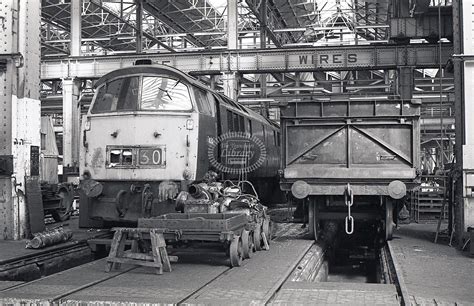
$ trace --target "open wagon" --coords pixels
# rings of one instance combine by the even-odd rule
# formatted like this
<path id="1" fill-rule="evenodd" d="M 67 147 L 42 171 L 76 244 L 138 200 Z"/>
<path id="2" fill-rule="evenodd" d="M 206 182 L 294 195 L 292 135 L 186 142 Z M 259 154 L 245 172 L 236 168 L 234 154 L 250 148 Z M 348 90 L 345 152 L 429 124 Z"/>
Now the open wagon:
<path id="1" fill-rule="evenodd" d="M 348 235 L 355 231 L 355 221 L 377 221 L 387 240 L 391 239 L 393 228 L 393 205 L 402 202 L 406 194 L 418 183 L 420 130 L 420 100 L 393 100 L 349 99 L 316 101 L 302 98 L 281 107 L 282 153 L 283 176 L 280 183 L 281 189 L 308 206 L 308 219 L 310 232 L 316 240 L 322 223 L 328 221 L 343 224 Z"/>

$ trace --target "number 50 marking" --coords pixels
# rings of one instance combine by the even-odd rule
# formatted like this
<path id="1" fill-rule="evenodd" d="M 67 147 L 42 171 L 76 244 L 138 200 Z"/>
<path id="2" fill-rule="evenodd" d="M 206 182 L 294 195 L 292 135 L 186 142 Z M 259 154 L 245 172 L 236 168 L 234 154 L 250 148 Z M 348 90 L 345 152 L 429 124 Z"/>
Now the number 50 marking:
<path id="1" fill-rule="evenodd" d="M 141 150 L 140 153 L 140 164 L 147 165 L 153 164 L 154 165 L 161 165 L 163 162 L 162 157 L 162 153 L 161 149 L 150 149 L 146 150 Z"/>

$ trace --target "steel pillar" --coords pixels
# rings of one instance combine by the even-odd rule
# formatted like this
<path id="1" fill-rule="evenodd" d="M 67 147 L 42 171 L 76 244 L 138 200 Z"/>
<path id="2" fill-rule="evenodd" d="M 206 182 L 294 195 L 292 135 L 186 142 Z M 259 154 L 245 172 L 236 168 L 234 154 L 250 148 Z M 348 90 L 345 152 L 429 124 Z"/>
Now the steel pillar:
<path id="1" fill-rule="evenodd" d="M 412 99 L 414 87 L 414 79 L 413 68 L 411 67 L 401 67 L 397 70 L 398 74 L 398 93 L 403 100 L 408 100 Z"/>
<path id="2" fill-rule="evenodd" d="M 81 56 L 81 31 L 82 29 L 81 24 L 81 20 L 82 0 L 71 0 L 71 32 L 70 55 L 73 56 Z"/>
<path id="3" fill-rule="evenodd" d="M 2 0 L 0 11 L 0 17 L 2 28 L 2 35 L 0 35 L 0 165 L 0 239 L 20 239 L 29 236 L 30 232 L 26 193 L 25 187 L 27 178 L 38 177 L 36 166 L 37 158 L 32 158 L 32 147 L 38 149 L 40 145 L 40 102 L 39 98 L 40 70 L 40 49 L 41 1 L 33 0 Z"/>
<path id="4" fill-rule="evenodd" d="M 228 49 L 237 49 L 238 47 L 238 0 L 228 0 L 228 20 L 227 25 L 228 45 Z"/>
<path id="5" fill-rule="evenodd" d="M 138 53 L 142 53 L 143 41 L 143 22 L 142 18 L 143 12 L 143 5 L 142 0 L 136 0 L 136 22 L 137 26 L 136 37 L 136 52 Z M 170 47 L 173 47 L 172 43 Z"/>
<path id="6" fill-rule="evenodd" d="M 79 88 L 79 84 L 72 79 L 64 79 L 63 82 L 63 167 L 64 165 L 63 172 L 65 174 L 70 171 L 69 167 L 75 168 L 74 167 L 78 166 L 79 156 L 79 120 L 80 112 L 78 106 Z M 71 0 L 71 56 L 81 56 L 81 20 L 82 0 Z"/>
<path id="7" fill-rule="evenodd" d="M 462 241 L 463 234 L 467 231 L 468 227 L 474 227 L 474 104 L 472 101 L 474 94 L 474 88 L 471 83 L 474 78 L 474 25 L 471 20 L 474 16 L 474 8 L 471 1 L 464 0 L 460 1 L 453 1 L 453 14 L 454 42 L 455 52 L 458 56 L 455 61 L 455 90 L 456 134 L 456 157 L 458 165 L 461 171 L 461 177 L 458 178 L 457 201 L 457 205 L 455 217 L 455 230 L 457 234 L 458 241 Z"/>
<path id="8" fill-rule="evenodd" d="M 259 11 L 261 19 L 260 22 L 260 48 L 265 50 L 266 46 L 267 37 L 266 33 L 267 29 L 266 30 L 267 24 L 267 1 L 261 1 L 260 4 Z"/>
<path id="9" fill-rule="evenodd" d="M 266 27 L 267 19 L 266 8 L 267 2 L 265 1 L 261 1 L 260 4 L 259 10 L 261 18 L 260 25 L 260 48 L 264 50 L 267 46 L 266 45 L 267 36 L 266 35 Z M 267 83 L 267 75 L 265 74 L 260 74 L 260 97 L 265 98 L 267 97 L 267 89 L 266 91 Z"/>
<path id="10" fill-rule="evenodd" d="M 228 45 L 228 49 L 234 50 L 238 48 L 238 0 L 228 0 L 228 12 L 227 29 Z M 238 77 L 235 72 L 232 73 L 223 73 L 223 80 L 224 94 L 233 100 L 237 99 L 239 92 Z"/>
<path id="11" fill-rule="evenodd" d="M 79 140 L 80 122 L 79 124 L 80 112 L 79 98 L 80 92 L 80 82 L 76 79 L 65 79 L 63 82 L 63 167 L 74 168 L 78 166 L 79 158 Z"/>

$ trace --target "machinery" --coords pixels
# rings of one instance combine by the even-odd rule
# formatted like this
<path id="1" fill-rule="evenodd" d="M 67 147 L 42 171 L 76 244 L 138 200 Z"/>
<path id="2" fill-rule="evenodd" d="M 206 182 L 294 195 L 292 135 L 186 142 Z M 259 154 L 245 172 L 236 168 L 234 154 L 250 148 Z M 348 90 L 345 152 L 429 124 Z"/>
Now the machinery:
<path id="1" fill-rule="evenodd" d="M 136 224 L 138 218 L 158 216 L 175 211 L 175 199 L 181 191 L 187 191 L 195 181 L 202 181 L 210 169 L 222 173 L 219 179 L 247 179 L 253 183 L 262 198 L 266 200 L 265 191 L 278 184 L 280 144 L 278 126 L 262 116 L 209 89 L 195 79 L 171 67 L 163 65 L 149 65 L 143 61 L 138 65 L 113 71 L 97 80 L 95 94 L 89 111 L 82 121 L 80 160 L 81 190 L 80 227 L 102 227 L 120 223 Z M 269 196 L 274 193 L 266 191 Z"/>
<path id="2" fill-rule="evenodd" d="M 348 235 L 356 231 L 358 222 L 367 221 L 373 223 L 385 239 L 389 240 L 392 236 L 394 212 L 409 190 L 417 184 L 419 172 L 419 153 L 420 131 L 419 122 L 421 101 L 417 100 L 348 100 L 318 102 L 301 99 L 281 107 L 282 142 L 282 162 L 284 169 L 280 188 L 308 209 L 306 213 L 311 235 L 316 239 L 323 222 L 330 221 L 344 222 L 343 227 Z"/>
<path id="3" fill-rule="evenodd" d="M 272 233 L 270 217 L 267 211 L 267 207 L 261 204 L 255 190 L 249 181 L 241 181 L 236 184 L 229 181 L 223 183 L 214 181 L 208 177 L 206 181 L 189 186 L 189 192 L 182 190 L 176 199 L 177 210 L 182 213 L 173 213 L 151 218 L 139 218 L 138 223 L 138 228 L 152 228 L 162 231 L 167 245 L 178 252 L 184 249 L 205 247 L 210 249 L 225 250 L 229 256 L 231 267 L 240 266 L 243 259 L 251 257 L 252 253 L 264 249 L 268 251 Z M 244 185 L 249 185 L 254 194 L 244 193 Z"/>
<path id="4" fill-rule="evenodd" d="M 59 154 L 56 142 L 56 138 L 51 117 L 45 116 L 41 116 L 41 144 L 40 165 L 40 171 L 39 171 L 41 179 L 40 184 L 40 188 L 42 196 L 43 208 L 45 215 L 50 214 L 56 222 L 64 221 L 69 219 L 72 213 L 74 197 L 74 187 L 72 183 L 60 183 L 58 177 L 58 162 Z"/>

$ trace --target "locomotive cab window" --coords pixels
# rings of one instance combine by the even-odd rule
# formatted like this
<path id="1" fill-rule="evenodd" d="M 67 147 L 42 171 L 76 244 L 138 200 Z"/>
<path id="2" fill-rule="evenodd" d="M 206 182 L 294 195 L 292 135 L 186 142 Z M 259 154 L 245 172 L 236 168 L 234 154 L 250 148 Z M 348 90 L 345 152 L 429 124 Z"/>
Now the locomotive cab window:
<path id="1" fill-rule="evenodd" d="M 143 77 L 142 97 L 140 103 L 140 110 L 161 110 L 184 111 L 192 109 L 192 105 L 189 92 L 187 86 L 178 80 L 162 77 L 147 77 Z"/>
<path id="2" fill-rule="evenodd" d="M 127 111 L 136 109 L 139 91 L 139 76 L 133 77 L 125 77 L 116 79 L 106 83 L 99 88 L 91 112 L 96 113 L 115 111 Z"/>
<path id="3" fill-rule="evenodd" d="M 108 82 L 98 88 L 91 113 L 98 113 L 124 111 L 148 110 L 179 111 L 185 111 L 192 110 L 192 104 L 190 94 L 187 86 L 178 80 L 166 77 L 150 76 L 134 76 L 132 77 L 121 77 Z"/>

